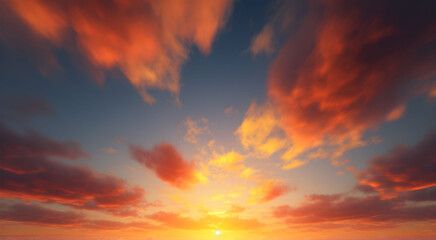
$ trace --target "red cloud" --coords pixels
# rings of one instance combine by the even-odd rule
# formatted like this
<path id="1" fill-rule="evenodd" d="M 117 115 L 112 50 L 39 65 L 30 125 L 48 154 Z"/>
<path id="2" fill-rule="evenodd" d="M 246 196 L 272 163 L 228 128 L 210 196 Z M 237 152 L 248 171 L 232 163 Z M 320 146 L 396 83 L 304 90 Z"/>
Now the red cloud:
<path id="1" fill-rule="evenodd" d="M 180 87 L 179 80 L 179 74 L 181 66 L 188 56 L 190 46 L 194 44 L 205 54 L 209 53 L 215 35 L 224 25 L 232 4 L 231 0 L 209 1 L 175 0 L 157 1 L 120 1 L 116 0 L 104 1 L 57 1 L 35 0 L 27 2 L 15 0 L 5 2 L 24 24 L 39 38 L 47 39 L 52 45 L 59 47 L 64 46 L 74 51 L 77 47 L 86 59 L 97 69 L 110 69 L 117 68 L 121 70 L 133 86 L 137 88 L 146 102 L 152 103 L 156 100 L 146 92 L 151 88 L 170 91 L 173 95 L 178 96 Z M 18 19 L 11 19 L 7 21 L 15 23 Z M 104 81 L 100 72 L 99 81 Z"/>
<path id="2" fill-rule="evenodd" d="M 184 159 L 170 143 L 161 143 L 160 145 L 156 145 L 150 150 L 146 150 L 141 147 L 131 145 L 130 150 L 132 158 L 154 172 L 161 180 L 175 187 L 182 189 L 187 189 L 200 182 L 194 161 L 190 162 Z"/>
<path id="3" fill-rule="evenodd" d="M 397 192 L 415 190 L 428 188 L 436 185 L 436 131 L 433 131 L 417 144 L 413 147 L 409 147 L 404 145 L 399 145 L 385 155 L 373 157 L 370 161 L 370 168 L 360 172 L 356 175 L 358 182 L 362 185 L 361 188 L 370 188 L 388 196 L 396 195 Z"/>
<path id="4" fill-rule="evenodd" d="M 355 141 L 360 139 L 362 132 L 386 119 L 391 120 L 398 118 L 403 112 L 402 106 L 411 93 L 409 85 L 434 76 L 436 72 L 436 17 L 434 13 L 435 1 L 419 1 L 411 3 L 404 1 L 366 1 L 349 3 L 349 1 L 321 1 L 320 5 L 311 3 L 309 14 L 296 34 L 290 36 L 280 51 L 269 72 L 268 83 L 268 94 L 277 105 L 281 118 L 283 127 L 299 148 L 312 147 L 328 137 L 331 142 L 339 143 L 349 140 Z"/>
<path id="5" fill-rule="evenodd" d="M 77 143 L 71 141 L 65 142 L 59 142 L 32 131 L 25 134 L 17 133 L 0 125 L 0 175 L 0 196 L 10 198 L 17 197 L 28 200 L 37 200 L 43 202 L 58 202 L 79 208 L 96 209 L 105 209 L 113 211 L 138 204 L 142 199 L 145 190 L 138 188 L 128 188 L 123 180 L 107 174 L 97 173 L 86 167 L 71 165 L 53 160 L 51 157 L 58 157 L 70 159 L 89 156 L 79 148 Z"/>

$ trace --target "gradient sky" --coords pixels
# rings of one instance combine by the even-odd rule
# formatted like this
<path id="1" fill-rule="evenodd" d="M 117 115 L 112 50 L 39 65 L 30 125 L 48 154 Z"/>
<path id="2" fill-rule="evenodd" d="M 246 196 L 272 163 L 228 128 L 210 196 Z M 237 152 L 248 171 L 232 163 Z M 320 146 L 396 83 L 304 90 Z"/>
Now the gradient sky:
<path id="1" fill-rule="evenodd" d="M 88 0 L 66 1 L 38 0 L 3 0 L 0 6 L 0 239 L 109 239 L 185 240 L 396 239 L 436 239 L 436 65 L 436 1 L 334 1 L 130 0 Z"/>

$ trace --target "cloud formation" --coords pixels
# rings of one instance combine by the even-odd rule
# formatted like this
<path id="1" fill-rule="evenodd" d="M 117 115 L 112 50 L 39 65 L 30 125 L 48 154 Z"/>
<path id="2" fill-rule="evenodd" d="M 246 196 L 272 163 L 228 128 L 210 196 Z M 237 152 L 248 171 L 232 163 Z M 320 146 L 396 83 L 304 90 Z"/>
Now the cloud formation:
<path id="1" fill-rule="evenodd" d="M 202 119 L 198 121 L 192 120 L 189 116 L 183 121 L 183 124 L 186 128 L 186 133 L 184 137 L 184 140 L 191 143 L 198 144 L 200 140 L 198 136 L 209 132 L 208 125 L 204 125 L 209 121 L 205 118 L 200 118 Z"/>
<path id="2" fill-rule="evenodd" d="M 266 180 L 257 186 L 251 189 L 250 190 L 249 192 L 251 196 L 250 198 L 250 202 L 255 203 L 263 203 L 268 202 L 288 193 L 291 189 L 286 185 L 276 180 L 272 179 L 268 180 Z"/>
<path id="3" fill-rule="evenodd" d="M 279 137 L 276 133 L 278 126 L 278 117 L 274 107 L 271 103 L 267 102 L 259 106 L 254 101 L 250 106 L 246 113 L 243 121 L 235 132 L 245 149 L 252 149 L 257 156 L 260 157 L 265 158 L 270 156 L 287 145 L 287 141 L 285 137 Z"/>
<path id="4" fill-rule="evenodd" d="M 245 219 L 233 216 L 226 217 L 222 217 L 213 215 L 206 215 L 198 219 L 197 220 L 189 217 L 184 217 L 177 213 L 167 212 L 157 212 L 148 216 L 148 218 L 152 220 L 163 223 L 170 227 L 175 228 L 196 230 L 205 229 L 235 230 L 241 230 L 256 229 L 264 225 L 256 219 L 253 218 Z"/>
<path id="5" fill-rule="evenodd" d="M 130 152 L 133 159 L 147 168 L 155 172 L 156 176 L 160 178 L 163 181 L 179 189 L 188 189 L 201 182 L 206 180 L 204 176 L 197 170 L 195 162 L 185 160 L 173 145 L 165 142 L 155 146 L 151 149 L 147 150 L 139 146 L 130 145 Z"/>
<path id="6" fill-rule="evenodd" d="M 0 195 L 5 198 L 20 198 L 26 200 L 36 200 L 42 202 L 56 202 L 77 208 L 97 210 L 102 209 L 114 211 L 133 206 L 142 201 L 144 190 L 138 187 L 129 188 L 123 180 L 107 174 L 95 172 L 86 167 L 67 164 L 51 159 L 55 157 L 73 160 L 82 157 L 88 157 L 88 155 L 80 149 L 78 143 L 72 141 L 60 142 L 42 135 L 34 131 L 30 131 L 24 134 L 20 134 L 0 125 L 0 175 Z"/>
<path id="7" fill-rule="evenodd" d="M 153 89 L 167 90 L 178 99 L 180 87 L 179 76 L 181 65 L 186 61 L 191 44 L 197 46 L 202 53 L 207 54 L 211 51 L 211 46 L 216 34 L 224 26 L 233 1 L 227 0 L 200 1 L 184 0 L 150 1 L 131 1 L 127 2 L 115 0 L 105 1 L 83 1 L 63 2 L 40 0 L 35 0 L 27 2 L 13 0 L 5 2 L 22 22 L 39 38 L 43 38 L 56 47 L 78 48 L 86 59 L 98 70 L 120 69 L 134 87 L 138 90 L 145 101 L 150 104 L 156 101 L 146 90 Z M 104 80 L 101 73 L 98 80 L 101 84 Z M 7 19 L 11 22 L 17 19 Z M 72 45 L 71 39 L 75 40 Z M 57 62 L 53 57 L 52 61 Z"/>
<path id="8" fill-rule="evenodd" d="M 289 224 L 306 224 L 337 223 L 366 223 L 370 222 L 374 223 L 397 222 L 435 220 L 436 205 L 416 206 L 410 206 L 405 204 L 397 199 L 392 199 L 382 200 L 379 196 L 355 197 L 349 197 L 339 194 L 335 195 L 311 195 L 307 196 L 307 200 L 301 204 L 295 207 L 285 205 L 274 208 L 272 213 L 276 218 L 283 219 Z M 341 228 L 343 225 L 339 225 Z"/>
<path id="9" fill-rule="evenodd" d="M 374 157 L 369 161 L 370 167 L 363 171 L 356 173 L 356 177 L 361 187 L 379 192 L 387 197 L 394 196 L 399 192 L 423 189 L 436 186 L 436 150 L 434 146 L 436 146 L 436 131 L 432 131 L 427 136 L 414 146 L 410 147 L 403 144 L 398 145 L 388 153 L 384 155 Z"/>
<path id="10" fill-rule="evenodd" d="M 85 228 L 105 230 L 113 230 L 129 228 L 154 229 L 158 228 L 158 226 L 152 224 L 144 221 L 140 222 L 124 222 L 108 220 L 94 220 L 87 218 L 84 214 L 70 211 L 59 211 L 35 205 L 18 203 L 18 204 L 11 205 L 4 209 L 0 210 L 0 220 L 8 222 L 15 222 L 19 223 L 50 227 L 71 228 Z"/>
<path id="11" fill-rule="evenodd" d="M 434 1 L 421 1 L 412 3 L 405 1 L 385 1 L 381 2 L 367 1 L 352 4 L 347 1 L 324 2 L 324 1 L 310 3 L 307 16 L 302 19 L 299 29 L 296 33 L 289 36 L 269 70 L 268 83 L 268 95 L 276 105 L 281 119 L 280 124 L 294 143 L 294 152 L 287 157 L 294 158 L 308 149 L 323 145 L 341 145 L 337 155 L 347 149 L 363 145 L 360 141 L 363 132 L 386 120 L 391 121 L 402 116 L 405 101 L 412 96 L 410 85 L 419 84 L 419 80 L 427 80 L 436 74 L 436 18 L 432 11 L 436 7 Z"/>
<path id="12" fill-rule="evenodd" d="M 39 96 L 31 96 L 17 97 L 6 97 L 1 99 L 0 110 L 1 117 L 11 122 L 24 122 L 28 121 L 31 117 L 38 116 L 50 116 L 55 114 L 55 112 L 51 105 L 43 98 Z"/>
<path id="13" fill-rule="evenodd" d="M 434 172 L 436 171 L 436 152 L 433 148 L 436 144 L 436 131 L 432 131 L 418 143 L 411 147 L 401 144 L 392 149 L 389 153 L 375 157 L 369 160 L 369 167 L 362 171 L 352 170 L 356 176 L 358 184 L 355 188 L 361 192 L 358 196 L 351 196 L 347 194 L 334 194 L 330 195 L 316 194 L 306 196 L 306 200 L 296 206 L 285 205 L 274 208 L 273 214 L 276 218 L 284 219 L 287 224 L 336 224 L 333 228 L 342 227 L 365 228 L 362 223 L 375 224 L 384 227 L 391 227 L 402 222 L 431 221 L 436 220 L 436 180 Z"/>

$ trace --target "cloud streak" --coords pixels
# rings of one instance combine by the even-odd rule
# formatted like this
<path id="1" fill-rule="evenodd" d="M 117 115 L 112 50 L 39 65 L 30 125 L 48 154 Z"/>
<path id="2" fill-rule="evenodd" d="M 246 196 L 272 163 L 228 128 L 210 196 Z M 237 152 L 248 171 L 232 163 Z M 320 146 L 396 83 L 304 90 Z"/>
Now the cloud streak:
<path id="1" fill-rule="evenodd" d="M 156 101 L 146 90 L 153 89 L 167 90 L 178 99 L 180 88 L 179 76 L 181 65 L 187 60 L 191 44 L 197 46 L 202 53 L 207 54 L 211 51 L 211 46 L 216 35 L 224 26 L 231 7 L 232 1 L 228 0 L 198 1 L 185 0 L 177 1 L 172 0 L 162 1 L 132 1 L 126 2 L 114 0 L 108 1 L 85 1 L 63 2 L 36 0 L 24 3 L 21 1 L 13 0 L 5 2 L 22 22 L 39 38 L 43 38 L 56 47 L 77 48 L 88 62 L 92 64 L 95 71 L 114 69 L 120 69 L 134 87 L 138 90 L 145 101 L 150 104 Z M 99 72 L 97 79 L 101 84 L 104 80 L 103 74 Z M 74 39 L 74 44 L 70 43 L 67 39 Z M 17 20 L 9 18 L 10 22 Z"/>
<path id="2" fill-rule="evenodd" d="M 404 102 L 414 94 L 409 86 L 413 86 L 436 75 L 436 38 L 435 34 L 436 18 L 430 9 L 435 9 L 435 3 L 431 1 L 422 1 L 411 4 L 406 1 L 390 1 L 378 2 L 368 1 L 352 4 L 347 1 L 324 2 L 320 1 L 308 4 L 308 15 L 302 19 L 299 29 L 296 33 L 289 36 L 269 70 L 268 81 L 268 95 L 276 105 L 280 118 L 280 124 L 294 143 L 294 148 L 287 158 L 291 159 L 311 148 L 322 146 L 342 146 L 333 154 L 340 155 L 344 150 L 362 145 L 361 139 L 363 132 L 383 122 L 398 119 L 404 113 Z"/>
<path id="3" fill-rule="evenodd" d="M 163 143 L 154 146 L 151 150 L 147 150 L 139 146 L 130 145 L 130 149 L 131 157 L 136 161 L 152 171 L 163 181 L 179 189 L 188 189 L 201 182 L 206 180 L 204 176 L 198 171 L 197 171 L 195 162 L 185 160 L 179 152 L 175 148 L 175 147 L 168 143 Z"/>

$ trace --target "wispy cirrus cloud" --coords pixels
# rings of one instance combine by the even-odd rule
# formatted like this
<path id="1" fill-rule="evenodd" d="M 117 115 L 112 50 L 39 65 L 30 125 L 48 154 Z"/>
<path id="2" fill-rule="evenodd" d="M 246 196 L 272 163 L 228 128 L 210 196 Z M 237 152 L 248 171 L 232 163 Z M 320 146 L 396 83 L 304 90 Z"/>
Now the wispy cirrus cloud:
<path id="1" fill-rule="evenodd" d="M 147 103 L 152 103 L 156 100 L 146 91 L 152 89 L 168 90 L 178 100 L 180 85 L 179 77 L 181 66 L 187 59 L 191 45 L 197 46 L 203 54 L 209 54 L 215 36 L 224 26 L 232 4 L 231 0 L 215 1 L 191 1 L 187 0 L 177 1 L 172 0 L 164 1 L 134 1 L 126 2 L 113 0 L 109 1 L 85 1 L 61 2 L 38 0 L 27 2 L 13 0 L 4 2 L 15 13 L 17 17 L 9 16 L 7 21 L 13 23 L 17 21 L 24 23 L 36 37 L 31 38 L 39 40 L 31 43 L 43 42 L 43 46 L 54 49 L 64 47 L 79 50 L 92 67 L 85 67 L 94 71 L 93 75 L 99 83 L 104 83 L 104 70 L 120 69 L 132 85 L 136 88 Z M 57 60 L 52 56 L 50 60 L 53 66 L 59 66 Z M 18 31 L 7 31 L 10 35 Z M 15 37 L 5 36 L 10 39 Z"/>

